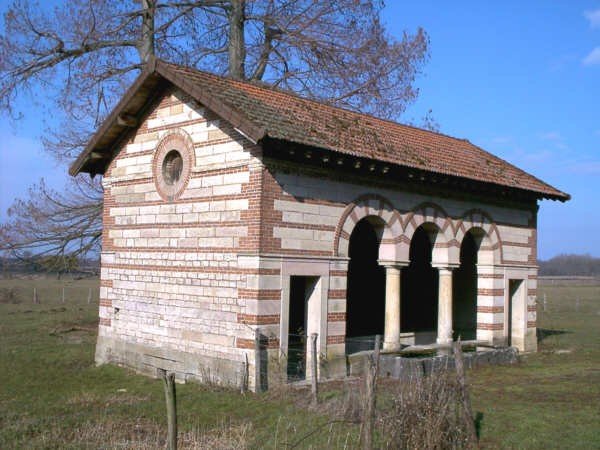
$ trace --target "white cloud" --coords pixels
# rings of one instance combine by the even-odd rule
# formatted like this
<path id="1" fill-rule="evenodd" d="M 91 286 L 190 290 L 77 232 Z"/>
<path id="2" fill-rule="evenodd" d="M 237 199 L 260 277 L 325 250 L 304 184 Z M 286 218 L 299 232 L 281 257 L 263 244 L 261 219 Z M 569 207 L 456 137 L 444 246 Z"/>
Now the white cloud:
<path id="1" fill-rule="evenodd" d="M 566 168 L 568 172 L 577 174 L 586 175 L 600 175 L 600 161 L 580 161 L 582 162 L 577 162 L 567 166 Z"/>
<path id="2" fill-rule="evenodd" d="M 596 47 L 583 59 L 582 63 L 587 66 L 596 65 L 600 65 L 600 47 Z"/>
<path id="3" fill-rule="evenodd" d="M 539 137 L 541 140 L 550 142 L 554 148 L 561 150 L 568 150 L 569 148 L 564 139 L 562 135 L 557 131 L 551 131 L 547 132 L 539 133 Z"/>
<path id="4" fill-rule="evenodd" d="M 512 138 L 508 136 L 498 136 L 493 138 L 492 137 L 491 142 L 494 144 L 506 144 L 511 142 L 512 140 Z"/>
<path id="5" fill-rule="evenodd" d="M 562 137 L 559 132 L 555 131 L 550 131 L 548 132 L 540 133 L 539 137 L 543 140 L 554 141 L 562 141 Z"/>
<path id="6" fill-rule="evenodd" d="M 600 29 L 600 8 L 592 11 L 585 11 L 584 13 L 584 17 L 590 22 L 590 26 L 593 28 L 599 27 Z"/>

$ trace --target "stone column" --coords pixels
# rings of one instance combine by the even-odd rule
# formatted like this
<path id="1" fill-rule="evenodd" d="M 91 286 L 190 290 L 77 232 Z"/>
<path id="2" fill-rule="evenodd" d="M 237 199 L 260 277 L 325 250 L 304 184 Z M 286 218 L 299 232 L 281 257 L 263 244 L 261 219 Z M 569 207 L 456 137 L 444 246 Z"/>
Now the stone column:
<path id="1" fill-rule="evenodd" d="M 452 343 L 453 339 L 452 303 L 452 268 L 444 267 L 446 268 L 439 268 L 439 282 L 438 305 L 438 320 L 437 343 L 440 344 L 448 344 Z"/>
<path id="2" fill-rule="evenodd" d="M 400 290 L 401 284 L 401 268 L 396 266 L 386 265 L 386 280 L 385 303 L 385 314 L 384 337 L 383 350 L 390 352 L 401 350 L 400 337 L 400 302 L 401 294 Z"/>

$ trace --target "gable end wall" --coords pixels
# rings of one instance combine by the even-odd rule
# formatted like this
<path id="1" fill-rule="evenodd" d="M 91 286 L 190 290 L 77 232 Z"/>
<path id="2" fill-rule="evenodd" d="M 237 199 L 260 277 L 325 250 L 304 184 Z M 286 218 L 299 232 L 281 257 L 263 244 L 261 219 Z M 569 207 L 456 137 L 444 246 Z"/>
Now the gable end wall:
<path id="1" fill-rule="evenodd" d="M 261 176 L 260 149 L 211 112 L 178 90 L 167 92 L 110 164 L 103 181 L 105 187 L 99 335 L 96 356 L 97 362 L 114 362 L 154 375 L 159 368 L 225 382 L 237 382 L 245 352 L 237 340 L 253 333 L 245 324 L 247 280 L 257 274 L 256 270 L 238 267 L 238 252 L 256 252 L 258 247 Z M 152 176 L 156 148 L 163 138 L 173 132 L 182 133 L 193 142 L 193 161 L 187 185 L 180 197 L 172 201 L 163 200 Z"/>

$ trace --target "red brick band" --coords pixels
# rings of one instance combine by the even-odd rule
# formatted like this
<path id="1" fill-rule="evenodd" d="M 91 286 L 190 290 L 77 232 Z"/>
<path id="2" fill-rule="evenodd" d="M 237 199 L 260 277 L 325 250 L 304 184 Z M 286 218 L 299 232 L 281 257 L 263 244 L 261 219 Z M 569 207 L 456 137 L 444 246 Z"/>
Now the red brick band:
<path id="1" fill-rule="evenodd" d="M 503 313 L 504 311 L 504 307 L 502 306 L 477 306 L 477 312 L 484 313 Z"/>
<path id="2" fill-rule="evenodd" d="M 185 272 L 198 273 L 218 273 L 235 274 L 258 275 L 280 275 L 280 269 L 266 269 L 244 268 L 210 267 L 178 266 L 147 265 L 137 263 L 139 264 L 102 264 L 103 268 L 128 270 L 145 271 Z M 112 288 L 112 279 L 110 283 Z"/>
<path id="3" fill-rule="evenodd" d="M 236 341 L 236 348 L 245 349 L 255 349 L 255 340 L 251 339 L 237 338 Z M 268 338 L 267 337 L 266 348 L 270 349 L 274 349 L 279 348 L 280 344 L 278 338 L 270 338 L 272 337 Z M 261 345 L 265 345 L 262 342 Z"/>
<path id="4" fill-rule="evenodd" d="M 346 297 L 346 290 L 344 289 L 330 289 L 328 292 L 328 298 L 331 299 L 345 299 Z"/>
<path id="5" fill-rule="evenodd" d="M 503 330 L 504 326 L 503 323 L 495 323 L 491 324 L 485 323 L 477 323 L 477 329 L 486 330 L 495 330 L 493 331 L 499 330 Z"/>
<path id="6" fill-rule="evenodd" d="M 332 270 L 329 272 L 330 276 L 334 276 L 343 277 L 347 276 L 347 271 L 345 270 Z"/>
<path id="7" fill-rule="evenodd" d="M 257 315 L 245 314 L 237 313 L 237 322 L 240 323 L 250 325 L 255 325 L 278 324 L 280 321 L 280 314 L 270 315 Z"/>
<path id="8" fill-rule="evenodd" d="M 346 313 L 344 312 L 337 312 L 335 313 L 328 313 L 327 316 L 327 321 L 330 322 L 342 322 L 346 321 Z"/>
<path id="9" fill-rule="evenodd" d="M 483 279 L 503 279 L 505 275 L 501 274 L 489 274 L 481 273 L 483 274 L 478 274 L 477 277 Z"/>
<path id="10" fill-rule="evenodd" d="M 504 290 L 503 288 L 489 289 L 483 288 L 479 288 L 477 291 L 477 295 L 480 296 L 504 296 Z"/>
<path id="11" fill-rule="evenodd" d="M 261 300 L 281 300 L 281 289 L 273 289 L 269 290 L 265 289 L 238 289 L 238 298 L 252 299 Z"/>

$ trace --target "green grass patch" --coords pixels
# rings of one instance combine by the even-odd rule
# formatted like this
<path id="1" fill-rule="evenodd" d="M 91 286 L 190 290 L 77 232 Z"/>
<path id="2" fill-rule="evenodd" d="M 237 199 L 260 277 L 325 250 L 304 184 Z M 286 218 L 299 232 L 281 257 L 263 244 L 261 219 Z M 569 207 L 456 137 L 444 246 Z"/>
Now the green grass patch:
<path id="1" fill-rule="evenodd" d="M 97 322 L 98 280 L 0 280 L 0 289 L 17 289 L 9 302 L 0 302 L 0 448 L 161 448 L 166 433 L 164 397 L 161 382 L 112 366 L 96 367 L 93 362 Z M 546 293 L 547 309 L 538 313 L 540 332 L 539 353 L 523 356 L 519 365 L 481 368 L 468 373 L 483 448 L 560 448 L 579 449 L 600 448 L 600 287 L 541 287 L 540 298 Z M 278 396 L 271 393 L 242 395 L 232 390 L 209 388 L 191 383 L 177 386 L 180 438 L 184 448 L 284 448 L 308 435 L 296 448 L 356 448 L 359 425 L 347 423 L 332 423 L 328 402 L 339 401 L 342 383 L 324 389 L 322 395 L 326 405 L 314 411 L 302 399 L 306 392 Z M 32 304 L 33 286 L 37 289 L 39 304 Z M 94 291 L 91 304 L 86 303 L 90 287 Z M 62 287 L 65 287 L 65 303 L 62 302 Z"/>

